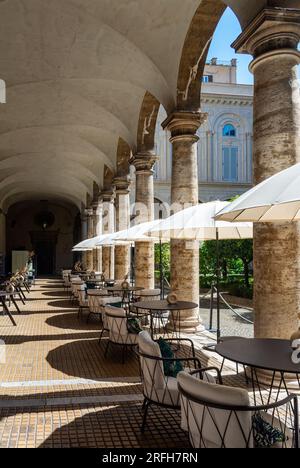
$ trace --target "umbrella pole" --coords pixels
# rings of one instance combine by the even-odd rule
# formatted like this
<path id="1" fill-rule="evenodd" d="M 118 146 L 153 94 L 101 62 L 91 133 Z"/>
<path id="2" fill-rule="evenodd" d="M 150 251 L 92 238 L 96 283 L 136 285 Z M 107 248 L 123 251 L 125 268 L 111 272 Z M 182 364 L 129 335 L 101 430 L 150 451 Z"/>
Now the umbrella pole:
<path id="1" fill-rule="evenodd" d="M 164 299 L 164 286 L 163 269 L 162 251 L 162 242 L 160 238 L 160 245 L 159 243 L 160 249 L 160 285 L 161 295 L 161 299 Z"/>
<path id="2" fill-rule="evenodd" d="M 134 274 L 135 276 L 134 267 L 134 263 L 135 259 L 134 255 L 135 255 L 134 247 L 131 245 L 130 251 L 131 253 L 130 270 L 131 268 L 131 281 L 132 287 L 135 283 L 135 279 Z"/>
<path id="3" fill-rule="evenodd" d="M 220 312 L 220 263 L 219 234 L 218 227 L 217 230 L 216 234 L 217 250 L 217 339 L 218 343 L 219 343 L 221 336 Z"/>

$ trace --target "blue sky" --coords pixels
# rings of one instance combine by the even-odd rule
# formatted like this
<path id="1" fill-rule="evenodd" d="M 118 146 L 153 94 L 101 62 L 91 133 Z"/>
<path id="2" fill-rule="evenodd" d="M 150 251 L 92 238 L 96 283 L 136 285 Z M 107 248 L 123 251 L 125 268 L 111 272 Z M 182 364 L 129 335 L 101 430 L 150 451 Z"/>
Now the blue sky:
<path id="1" fill-rule="evenodd" d="M 216 57 L 221 60 L 230 60 L 235 57 L 238 61 L 238 83 L 253 84 L 253 75 L 249 72 L 248 67 L 252 59 L 250 55 L 235 54 L 234 50 L 230 46 L 234 40 L 238 37 L 241 32 L 241 28 L 237 18 L 229 7 L 224 14 L 216 30 L 209 52 L 208 58 L 210 59 Z"/>
<path id="2" fill-rule="evenodd" d="M 235 15 L 230 8 L 227 8 L 215 32 L 208 56 L 208 60 L 216 56 L 220 60 L 228 61 L 235 57 L 238 61 L 238 82 L 245 84 L 253 84 L 253 77 L 248 68 L 252 58 L 250 55 L 239 54 L 235 54 L 234 50 L 231 45 L 241 32 L 241 27 Z M 300 66 L 298 66 L 298 75 L 300 79 Z M 298 49 L 300 51 L 300 43 Z"/>

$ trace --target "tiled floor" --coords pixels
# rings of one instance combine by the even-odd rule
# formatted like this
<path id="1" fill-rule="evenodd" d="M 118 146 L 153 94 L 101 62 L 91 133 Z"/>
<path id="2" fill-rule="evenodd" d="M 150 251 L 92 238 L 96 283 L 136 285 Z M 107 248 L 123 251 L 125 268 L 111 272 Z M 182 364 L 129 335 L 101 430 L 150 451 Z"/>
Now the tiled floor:
<path id="1" fill-rule="evenodd" d="M 30 294 L 25 306 L 21 305 L 21 315 L 15 315 L 18 327 L 13 327 L 7 317 L 0 316 L 0 339 L 5 341 L 6 363 L 0 365 L 0 447 L 70 447 L 129 448 L 133 447 L 152 448 L 183 448 L 188 447 L 187 435 L 180 429 L 180 415 L 174 411 L 164 410 L 157 408 L 151 409 L 146 432 L 143 436 L 140 432 L 142 392 L 138 371 L 138 365 L 134 355 L 129 355 L 125 365 L 121 365 L 121 360 L 116 352 L 112 352 L 104 359 L 104 350 L 105 342 L 99 346 L 98 342 L 100 325 L 97 319 L 92 320 L 88 325 L 85 320 L 78 321 L 76 308 L 72 307 L 60 281 L 50 279 L 37 281 Z M 245 380 L 242 373 L 236 376 L 235 368 L 225 367 L 226 383 L 233 386 L 245 386 Z M 201 354 L 202 364 L 219 365 L 215 355 L 205 355 Z M 208 338 L 202 335 L 195 337 L 196 346 L 200 347 Z"/>
<path id="2" fill-rule="evenodd" d="M 124 367 L 114 352 L 104 359 L 104 345 L 98 346 L 100 323 L 95 319 L 88 324 L 84 320 L 78 321 L 76 308 L 72 307 L 63 289 L 59 280 L 50 279 L 37 281 L 30 294 L 25 306 L 20 305 L 22 315 L 15 314 L 18 327 L 13 327 L 7 317 L 0 316 L 0 337 L 6 344 L 6 364 L 0 364 L 0 447 L 115 447 L 168 447 L 189 446 L 186 436 L 180 429 L 179 415 L 174 412 L 162 410 L 166 417 L 159 416 L 160 410 L 153 410 L 149 415 L 148 431 L 143 436 L 140 431 L 142 391 L 138 374 L 138 366 L 134 355 L 129 356 Z M 168 435 L 167 440 L 161 441 L 159 423 Z"/>

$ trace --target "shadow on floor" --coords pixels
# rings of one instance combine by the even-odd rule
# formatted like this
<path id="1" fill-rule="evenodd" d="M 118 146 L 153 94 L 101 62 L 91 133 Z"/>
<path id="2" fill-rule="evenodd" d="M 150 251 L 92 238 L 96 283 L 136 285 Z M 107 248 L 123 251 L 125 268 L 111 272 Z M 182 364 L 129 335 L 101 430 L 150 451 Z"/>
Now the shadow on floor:
<path id="1" fill-rule="evenodd" d="M 141 403 L 123 403 L 111 408 L 103 408 L 102 410 L 94 413 L 90 412 L 82 417 L 76 419 L 71 423 L 56 430 L 39 448 L 72 447 L 109 448 L 141 448 L 154 449 L 158 448 L 169 449 L 175 448 L 178 449 L 190 448 L 187 434 L 180 429 L 180 412 L 178 411 L 159 408 L 155 406 L 149 410 L 148 421 L 144 435 L 140 430 L 142 418 Z"/>
<path id="2" fill-rule="evenodd" d="M 135 355 L 132 351 L 128 353 L 125 365 L 122 364 L 122 350 L 118 347 L 112 347 L 106 359 L 104 356 L 105 348 L 107 342 L 104 338 L 99 346 L 98 340 L 92 340 L 76 341 L 62 345 L 49 352 L 46 359 L 51 367 L 62 372 L 66 375 L 74 377 L 74 376 L 87 379 L 96 379 L 102 376 L 122 377 L 130 377 L 139 375 L 139 371 L 138 362 Z"/>
<path id="3" fill-rule="evenodd" d="M 51 301 L 47 303 L 48 306 L 56 308 L 69 309 L 74 311 L 74 310 L 78 309 L 78 306 L 73 306 L 68 299 L 64 300 L 61 300 Z M 50 312 L 51 314 L 51 311 Z M 56 311 L 55 312 L 56 314 Z"/>
<path id="4" fill-rule="evenodd" d="M 63 291 L 58 291 L 56 292 L 43 292 L 42 295 L 50 298 L 53 297 L 62 297 L 69 298 L 69 294 Z"/>
<path id="5" fill-rule="evenodd" d="M 85 340 L 93 339 L 97 339 L 99 336 L 99 331 L 90 331 L 92 332 L 72 333 L 57 334 L 37 335 L 5 335 L 1 334 L 1 338 L 5 343 L 7 345 L 17 345 L 30 342 L 34 342 L 57 341 L 76 340 L 80 340 L 87 339 Z M 4 328 L 9 328 L 8 326 Z"/>
<path id="6" fill-rule="evenodd" d="M 100 321 L 97 317 L 92 316 L 88 324 L 87 325 L 86 320 L 77 320 L 77 312 L 71 311 L 67 314 L 55 315 L 46 319 L 46 324 L 53 327 L 65 329 L 84 330 L 96 329 L 100 331 L 102 327 Z"/>

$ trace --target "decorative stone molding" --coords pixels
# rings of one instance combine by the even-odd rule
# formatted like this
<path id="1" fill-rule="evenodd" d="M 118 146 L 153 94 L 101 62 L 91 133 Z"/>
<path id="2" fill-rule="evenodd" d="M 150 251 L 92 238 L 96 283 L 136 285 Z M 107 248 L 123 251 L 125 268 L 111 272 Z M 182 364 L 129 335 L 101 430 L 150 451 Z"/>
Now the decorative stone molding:
<path id="1" fill-rule="evenodd" d="M 114 203 L 115 197 L 115 191 L 105 191 L 100 194 L 99 200 L 104 203 Z"/>
<path id="2" fill-rule="evenodd" d="M 153 175 L 153 169 L 155 164 L 159 158 L 154 153 L 149 151 L 150 152 L 141 152 L 133 156 L 133 157 L 130 162 L 135 168 L 136 172 L 140 174 L 143 173 Z"/>
<path id="3" fill-rule="evenodd" d="M 198 130 L 206 121 L 208 117 L 208 114 L 199 112 L 194 112 L 176 111 L 167 118 L 162 124 L 163 129 L 167 130 L 171 132 L 172 137 L 170 141 L 172 142 L 175 140 L 189 137 L 193 139 L 197 142 L 199 138 L 196 134 Z"/>
<path id="4" fill-rule="evenodd" d="M 131 180 L 129 176 L 125 177 L 116 177 L 113 182 L 114 187 L 116 192 L 116 195 L 122 195 L 122 194 L 126 195 L 130 193 L 130 190 Z"/>

